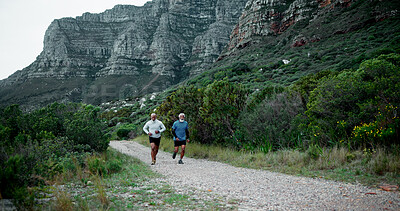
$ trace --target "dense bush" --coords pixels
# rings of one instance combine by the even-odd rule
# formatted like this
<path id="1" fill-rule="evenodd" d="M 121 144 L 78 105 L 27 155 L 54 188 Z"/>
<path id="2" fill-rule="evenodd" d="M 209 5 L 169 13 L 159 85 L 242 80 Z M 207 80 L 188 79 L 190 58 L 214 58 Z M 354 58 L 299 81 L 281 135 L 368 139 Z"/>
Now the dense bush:
<path id="1" fill-rule="evenodd" d="M 211 130 L 207 131 L 213 138 L 215 143 L 229 143 L 231 141 L 237 141 L 237 137 L 235 135 L 235 131 L 238 127 L 238 118 L 241 112 L 244 110 L 248 92 L 242 85 L 228 82 L 224 80 L 225 81 L 216 81 L 205 88 L 204 92 L 203 103 L 200 109 L 200 116 L 209 125 Z"/>
<path id="2" fill-rule="evenodd" d="M 398 114 L 400 102 L 400 91 L 399 54 L 386 54 L 373 59 L 363 61 L 355 70 L 347 69 L 340 71 L 327 70 L 303 77 L 291 86 L 285 88 L 277 86 L 268 86 L 261 90 L 253 92 L 248 98 L 246 89 L 238 83 L 229 82 L 229 79 L 211 81 L 203 88 L 200 83 L 190 82 L 197 85 L 182 86 L 172 93 L 158 109 L 165 123 L 170 127 L 180 112 L 186 113 L 191 127 L 192 138 L 201 143 L 218 143 L 251 150 L 269 151 L 284 148 L 300 148 L 306 150 L 310 145 L 317 146 L 331 146 L 347 144 L 348 147 L 373 147 L 377 145 L 391 146 L 393 144 L 399 144 L 399 128 L 400 122 Z M 221 71 L 222 76 L 228 71 Z M 232 66 L 243 66 L 238 64 Z"/>
<path id="3" fill-rule="evenodd" d="M 300 95 L 296 93 L 292 94 L 286 91 L 285 92 L 277 93 L 266 98 L 254 108 L 250 107 L 244 112 L 241 113 L 239 121 L 240 121 L 240 132 L 241 138 L 240 145 L 246 149 L 265 151 L 265 152 L 285 148 L 303 148 L 303 143 L 301 142 L 302 134 L 298 128 L 301 122 L 304 109 L 300 99 Z"/>
<path id="4" fill-rule="evenodd" d="M 126 139 L 135 138 L 137 135 L 138 134 L 137 129 L 138 129 L 136 125 L 132 124 L 121 124 L 116 130 L 117 136 L 121 139 Z"/>
<path id="5" fill-rule="evenodd" d="M 90 105 L 88 106 L 82 106 L 82 109 L 78 110 L 72 117 L 72 119 L 65 121 L 66 134 L 70 139 L 74 141 L 76 145 L 88 145 L 92 150 L 101 152 L 106 150 L 108 146 L 109 142 L 108 137 L 103 134 L 107 126 L 98 118 L 98 113 L 101 110 Z"/>
<path id="6" fill-rule="evenodd" d="M 237 120 L 241 111 L 244 109 L 245 103 L 247 96 L 247 91 L 242 85 L 231 83 L 225 80 L 220 81 L 216 81 L 210 84 L 203 89 L 197 88 L 193 85 L 179 88 L 178 90 L 167 97 L 166 101 L 161 104 L 157 110 L 163 117 L 164 122 L 168 128 L 171 128 L 173 122 L 177 120 L 178 114 L 182 112 L 185 113 L 190 126 L 191 138 L 201 143 L 213 143 L 226 144 L 234 138 L 235 132 L 238 124 Z"/>
<path id="7" fill-rule="evenodd" d="M 94 152 L 101 152 L 106 150 L 108 146 L 108 141 L 104 131 L 106 126 L 101 120 L 97 118 L 99 109 L 92 106 L 88 106 L 79 104 L 63 104 L 55 103 L 46 107 L 28 113 L 24 113 L 20 110 L 18 105 L 12 105 L 0 110 L 0 193 L 3 198 L 13 198 L 24 195 L 24 189 L 29 185 L 37 185 L 41 183 L 47 178 L 51 178 L 55 175 L 63 171 L 63 161 L 65 157 L 69 157 L 71 153 Z"/>
<path id="8" fill-rule="evenodd" d="M 311 137 L 320 144 L 325 145 L 330 145 L 346 141 L 351 147 L 372 147 L 378 145 L 384 145 L 399 144 L 400 135 L 399 118 L 398 114 L 400 103 L 400 54 L 388 54 L 363 62 L 358 70 L 345 70 L 337 74 L 330 75 L 319 80 L 315 88 L 309 92 L 310 97 L 307 103 L 307 111 L 305 112 L 309 119 L 309 123 L 307 129 Z"/>

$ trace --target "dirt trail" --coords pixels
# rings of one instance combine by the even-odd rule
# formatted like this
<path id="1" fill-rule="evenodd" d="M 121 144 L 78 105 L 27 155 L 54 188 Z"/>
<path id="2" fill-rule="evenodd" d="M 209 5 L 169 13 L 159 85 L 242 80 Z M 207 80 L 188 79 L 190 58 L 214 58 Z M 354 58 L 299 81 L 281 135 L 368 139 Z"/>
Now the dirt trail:
<path id="1" fill-rule="evenodd" d="M 166 182 L 178 189 L 192 188 L 201 191 L 208 191 L 216 195 L 216 197 L 224 197 L 227 202 L 237 201 L 239 209 L 264 210 L 270 209 L 275 210 L 400 210 L 400 197 L 399 192 L 388 192 L 377 189 L 373 189 L 363 186 L 317 179 L 292 176 L 268 171 L 240 168 L 217 162 L 201 159 L 183 158 L 185 164 L 178 164 L 178 158 L 173 160 L 170 153 L 159 151 L 156 165 L 150 167 L 151 169 L 165 176 Z M 151 160 L 150 153 L 150 148 L 131 141 L 112 141 L 110 144 L 111 147 L 123 153 L 137 158 L 146 163 L 150 164 Z M 190 150 L 190 143 L 187 148 Z"/>

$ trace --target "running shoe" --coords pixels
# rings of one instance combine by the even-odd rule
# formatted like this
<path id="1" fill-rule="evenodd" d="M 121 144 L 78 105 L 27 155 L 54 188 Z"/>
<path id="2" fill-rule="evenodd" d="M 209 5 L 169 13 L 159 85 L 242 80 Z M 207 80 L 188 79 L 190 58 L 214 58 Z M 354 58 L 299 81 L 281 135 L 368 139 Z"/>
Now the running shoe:
<path id="1" fill-rule="evenodd" d="M 156 161 L 157 160 L 153 160 L 151 164 L 151 165 L 155 165 Z"/>
<path id="2" fill-rule="evenodd" d="M 184 164 L 181 158 L 178 163 L 180 164 Z"/>

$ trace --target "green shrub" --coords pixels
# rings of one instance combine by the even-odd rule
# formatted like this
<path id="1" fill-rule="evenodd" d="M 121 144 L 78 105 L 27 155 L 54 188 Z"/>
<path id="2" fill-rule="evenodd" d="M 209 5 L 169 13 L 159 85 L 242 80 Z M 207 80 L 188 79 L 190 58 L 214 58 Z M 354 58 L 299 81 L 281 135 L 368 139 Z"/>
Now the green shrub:
<path id="1" fill-rule="evenodd" d="M 65 136 L 66 132 L 65 122 L 73 117 L 73 114 L 79 109 L 79 105 L 71 103 L 69 104 L 64 104 L 54 103 L 52 104 L 34 111 L 25 115 L 22 125 L 23 130 L 28 131 L 30 136 L 34 139 L 41 140 L 40 134 L 44 131 L 51 133 L 56 137 Z"/>
<path id="2" fill-rule="evenodd" d="M 117 128 L 117 134 L 120 139 L 124 139 L 128 138 L 128 135 L 131 130 L 123 128 L 119 128 L 118 130 Z"/>
<path id="3" fill-rule="evenodd" d="M 209 140 L 212 138 L 208 132 L 208 125 L 204 121 L 199 114 L 200 107 L 202 106 L 203 100 L 203 89 L 198 88 L 192 84 L 188 86 L 180 86 L 177 90 L 167 97 L 165 101 L 157 108 L 157 112 L 162 120 L 168 131 L 170 132 L 172 125 L 174 121 L 178 120 L 179 113 L 185 113 L 187 122 L 189 123 L 189 128 L 191 139 L 197 141 L 201 142 L 203 138 L 205 140 Z M 171 133 L 167 133 L 164 135 L 171 136 Z"/>
<path id="4" fill-rule="evenodd" d="M 63 172 L 75 172 L 77 168 L 76 164 L 77 164 L 75 159 L 71 156 L 67 157 L 64 157 L 62 158 L 60 163 L 62 163 Z"/>
<path id="5" fill-rule="evenodd" d="M 1 110 L 0 123 L 0 124 L 9 129 L 9 131 L 7 131 L 7 135 L 9 139 L 9 140 L 13 140 L 19 133 L 21 130 L 21 119 L 23 114 L 19 107 L 20 106 L 15 104 L 9 106 L 4 109 Z"/>
<path id="6" fill-rule="evenodd" d="M 400 54 L 389 54 L 380 56 L 378 58 L 365 61 L 361 64 L 359 69 L 355 71 L 345 70 L 336 75 L 329 75 L 317 81 L 314 89 L 309 92 L 309 99 L 307 103 L 307 111 L 305 112 L 309 119 L 308 130 L 309 136 L 316 140 L 322 145 L 334 145 L 339 143 L 343 140 L 349 140 L 349 145 L 356 147 L 370 147 L 378 145 L 384 145 L 388 146 L 399 143 L 399 125 L 398 114 L 400 103 L 400 59 Z"/>
<path id="7" fill-rule="evenodd" d="M 108 160 L 106 166 L 107 169 L 109 174 L 114 173 L 120 172 L 122 169 L 122 162 L 120 160 L 116 159 L 110 159 L 112 160 Z"/>
<path id="8" fill-rule="evenodd" d="M 252 148 L 251 145 L 264 151 L 264 149 L 275 150 L 285 148 L 303 148 L 302 136 L 302 132 L 299 128 L 299 124 L 301 123 L 301 114 L 304 110 L 300 98 L 300 94 L 291 94 L 287 92 L 283 92 L 281 93 L 277 93 L 265 98 L 264 100 L 252 109 L 248 109 L 240 114 L 240 125 L 241 141 L 240 145 L 245 148 Z"/>
<path id="9" fill-rule="evenodd" d="M 116 132 L 118 137 L 121 139 L 127 139 L 131 138 L 131 139 L 136 137 L 138 133 L 137 130 L 137 126 L 134 124 L 123 124 L 118 127 Z"/>
<path id="10" fill-rule="evenodd" d="M 321 156 L 323 155 L 323 150 L 319 145 L 315 144 L 311 144 L 308 149 L 307 152 L 307 156 L 308 154 L 309 158 L 316 160 L 317 159 Z"/>
<path id="11" fill-rule="evenodd" d="M 245 73 L 249 72 L 250 70 L 250 69 L 246 63 L 234 63 L 236 64 L 232 65 L 232 72 L 234 72 L 239 75 Z"/>
<path id="12" fill-rule="evenodd" d="M 16 104 L 0 110 L 1 115 L 0 120 L 0 196 L 18 199 L 27 186 L 33 186 L 41 184 L 64 171 L 73 171 L 75 163 L 69 158 L 71 154 L 78 157 L 75 153 L 82 153 L 86 151 L 104 151 L 108 146 L 108 142 L 107 138 L 104 134 L 105 125 L 98 117 L 99 109 L 92 106 L 83 106 L 79 104 L 60 104 L 56 103 L 28 113 L 23 113 Z M 25 200 L 29 204 L 29 194 L 25 194 L 27 198 L 20 200 Z M 78 164 L 83 166 L 83 161 L 79 161 Z"/>
<path id="13" fill-rule="evenodd" d="M 237 119 L 240 113 L 244 108 L 247 95 L 247 90 L 242 85 L 229 82 L 225 80 L 213 82 L 203 89 L 198 88 L 193 85 L 180 87 L 165 100 L 157 109 L 168 130 L 172 127 L 173 122 L 177 120 L 179 113 L 185 113 L 189 124 L 190 135 L 192 139 L 201 143 L 217 143 L 226 144 L 227 141 L 231 142 L 232 136 L 234 136 L 237 125 Z"/>
<path id="14" fill-rule="evenodd" d="M 200 115 L 204 122 L 209 124 L 211 130 L 206 131 L 214 136 L 212 142 L 217 143 L 223 143 L 233 138 L 236 143 L 237 139 L 234 132 L 237 128 L 239 114 L 244 110 L 248 92 L 242 85 L 238 84 L 232 84 L 225 80 L 221 81 L 217 81 L 213 83 L 206 87 L 204 91 L 203 103 L 200 109 Z"/>
<path id="15" fill-rule="evenodd" d="M 74 141 L 76 145 L 89 145 L 92 150 L 99 152 L 105 151 L 107 149 L 109 142 L 108 138 L 105 135 L 106 124 L 99 119 L 98 118 L 98 112 L 101 110 L 92 106 L 81 106 L 83 107 L 74 114 L 71 120 L 67 120 L 65 124 L 67 137 Z"/>
<path id="16" fill-rule="evenodd" d="M 102 176 L 107 174 L 106 161 L 96 156 L 91 156 L 87 158 L 87 166 L 92 175 L 98 175 Z"/>
<path id="17" fill-rule="evenodd" d="M 27 168 L 24 157 L 18 154 L 10 157 L 1 165 L 0 178 L 0 186 L 1 194 L 2 198 L 14 198 L 14 192 L 23 189 L 25 189 L 28 184 L 30 172 Z"/>
<path id="18" fill-rule="evenodd" d="M 29 191 L 28 188 L 24 187 L 18 187 L 14 189 L 13 188 L 13 193 L 12 195 L 13 199 L 13 203 L 19 211 L 20 210 L 34 210 L 34 206 L 36 205 L 34 192 Z"/>

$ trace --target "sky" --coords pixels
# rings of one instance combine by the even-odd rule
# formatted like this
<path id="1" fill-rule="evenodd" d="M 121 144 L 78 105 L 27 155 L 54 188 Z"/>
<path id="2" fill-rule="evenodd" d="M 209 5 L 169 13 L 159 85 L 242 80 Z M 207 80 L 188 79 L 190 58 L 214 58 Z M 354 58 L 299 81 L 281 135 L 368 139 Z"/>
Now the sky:
<path id="1" fill-rule="evenodd" d="M 54 19 L 59 19 L 65 17 L 72 17 L 81 16 L 84 12 L 97 13 L 101 13 L 108 9 L 112 9 L 116 4 L 143 6 L 146 2 L 152 0 L 0 0 L 0 80 L 5 79 L 16 71 L 28 66 L 33 62 L 43 49 L 43 41 L 46 29 Z"/>

